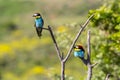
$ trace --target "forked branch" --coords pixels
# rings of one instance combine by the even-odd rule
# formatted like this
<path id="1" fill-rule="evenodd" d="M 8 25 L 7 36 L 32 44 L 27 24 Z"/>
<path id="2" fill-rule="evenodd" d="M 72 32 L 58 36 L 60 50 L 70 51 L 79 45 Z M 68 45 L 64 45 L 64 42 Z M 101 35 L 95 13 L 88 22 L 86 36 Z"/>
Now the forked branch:
<path id="1" fill-rule="evenodd" d="M 63 58 L 64 54 L 60 52 L 63 52 L 61 51 L 60 50 L 57 43 L 52 30 L 50 26 L 47 27 L 49 28 L 43 28 L 44 30 L 48 30 L 49 31 L 51 36 L 54 43 L 55 48 L 59 59 L 61 63 L 61 80 L 65 80 L 65 64 L 69 57 L 71 53 L 73 48 L 79 37 L 89 22 L 90 20 L 93 16 L 92 14 L 83 25 L 79 30 L 79 31 L 72 43 L 70 48 L 66 56 L 64 57 Z"/>

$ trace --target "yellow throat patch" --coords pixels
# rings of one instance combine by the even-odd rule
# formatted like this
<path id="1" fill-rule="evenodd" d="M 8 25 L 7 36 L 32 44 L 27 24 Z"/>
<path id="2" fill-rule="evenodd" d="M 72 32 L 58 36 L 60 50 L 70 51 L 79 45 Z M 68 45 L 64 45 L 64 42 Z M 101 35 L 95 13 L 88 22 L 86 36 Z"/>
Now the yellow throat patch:
<path id="1" fill-rule="evenodd" d="M 35 18 L 40 18 L 40 16 L 35 16 Z"/>
<path id="2" fill-rule="evenodd" d="M 77 48 L 73 49 L 76 51 L 80 51 L 81 50 Z"/>

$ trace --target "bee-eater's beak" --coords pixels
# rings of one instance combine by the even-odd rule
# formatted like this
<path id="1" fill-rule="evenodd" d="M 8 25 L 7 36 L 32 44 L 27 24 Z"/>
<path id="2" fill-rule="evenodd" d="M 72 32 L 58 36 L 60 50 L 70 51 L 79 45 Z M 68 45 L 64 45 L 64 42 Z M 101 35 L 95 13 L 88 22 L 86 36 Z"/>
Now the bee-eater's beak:
<path id="1" fill-rule="evenodd" d="M 73 46 L 74 50 L 76 47 L 77 46 Z"/>
<path id="2" fill-rule="evenodd" d="M 36 17 L 34 14 L 32 17 Z"/>
<path id="3" fill-rule="evenodd" d="M 38 14 L 33 14 L 32 18 L 33 17 L 36 17 L 37 15 Z"/>

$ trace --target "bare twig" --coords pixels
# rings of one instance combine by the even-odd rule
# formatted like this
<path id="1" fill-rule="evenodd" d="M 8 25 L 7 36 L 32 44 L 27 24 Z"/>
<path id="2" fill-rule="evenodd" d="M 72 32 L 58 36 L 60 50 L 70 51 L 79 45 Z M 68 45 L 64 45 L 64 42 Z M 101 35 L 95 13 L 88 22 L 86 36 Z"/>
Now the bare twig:
<path id="1" fill-rule="evenodd" d="M 65 80 L 65 62 L 63 60 L 64 56 L 62 52 L 62 55 L 58 46 L 55 38 L 51 28 L 52 27 L 48 26 L 48 29 L 50 32 L 52 39 L 53 40 L 56 51 L 61 63 L 61 80 Z"/>
<path id="2" fill-rule="evenodd" d="M 41 29 L 48 30 L 50 29 L 48 28 L 44 28 L 44 27 Z"/>
<path id="3" fill-rule="evenodd" d="M 92 69 L 90 57 L 91 53 L 90 46 L 90 31 L 88 31 L 88 32 L 87 36 L 88 34 L 87 41 L 87 48 L 88 46 L 87 50 L 88 48 L 87 57 L 87 64 L 88 70 L 87 79 L 85 80 L 91 80 L 92 76 Z"/>
<path id="4" fill-rule="evenodd" d="M 92 63 L 92 68 L 94 68 L 94 66 L 95 66 L 99 63 L 97 62 L 93 64 Z"/>
<path id="5" fill-rule="evenodd" d="M 55 38 L 51 28 L 49 25 L 48 28 L 50 32 L 51 36 L 55 46 L 56 51 L 60 61 L 62 61 L 62 59 L 59 47 L 58 46 Z"/>
<path id="6" fill-rule="evenodd" d="M 109 80 L 110 76 L 110 74 L 107 74 L 105 80 Z"/>
<path id="7" fill-rule="evenodd" d="M 88 46 L 87 51 L 88 49 L 87 54 L 87 59 L 89 64 L 91 65 L 91 59 L 90 61 L 91 54 L 90 41 L 90 30 L 88 30 L 87 37 L 87 48 Z"/>
<path id="8" fill-rule="evenodd" d="M 93 16 L 94 15 L 91 15 L 84 24 L 80 29 L 73 42 L 68 52 L 66 57 L 65 57 L 63 61 L 66 62 L 70 55 L 74 46 L 82 32 L 89 22 L 90 20 Z"/>

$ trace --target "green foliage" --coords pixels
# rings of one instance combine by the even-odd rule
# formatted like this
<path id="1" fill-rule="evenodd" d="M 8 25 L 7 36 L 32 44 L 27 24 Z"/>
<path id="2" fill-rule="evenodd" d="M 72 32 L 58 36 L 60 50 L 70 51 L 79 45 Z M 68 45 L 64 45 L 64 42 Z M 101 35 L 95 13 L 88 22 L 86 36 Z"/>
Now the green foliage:
<path id="1" fill-rule="evenodd" d="M 119 46 L 120 42 L 120 5 L 119 0 L 113 0 L 115 1 L 110 0 L 109 2 L 105 2 L 105 4 L 98 9 L 94 10 L 90 10 L 90 14 L 93 14 L 94 12 L 95 15 L 91 22 L 94 27 L 98 27 L 101 31 L 98 31 L 99 34 L 97 34 L 99 38 L 97 41 L 98 41 L 98 44 L 94 44 L 93 48 L 95 48 L 95 52 L 93 52 L 97 54 L 95 58 L 96 61 L 100 62 L 99 68 L 104 74 L 111 73 L 113 76 L 113 80 L 116 80 L 120 78 L 119 73 L 120 75 L 120 68 L 119 70 L 120 62 L 119 64 L 120 60 L 120 44 Z M 98 80 L 100 80 L 103 78 L 101 77 L 102 78 Z M 102 73 L 101 76 L 103 75 Z"/>
<path id="2" fill-rule="evenodd" d="M 90 10 L 89 13 L 92 14 L 94 13 L 95 15 L 93 19 L 92 18 L 92 22 L 93 26 L 98 27 L 103 30 L 107 31 L 111 33 L 112 32 L 118 31 L 116 28 L 116 26 L 119 26 L 120 20 L 120 9 L 119 11 L 120 7 L 120 5 L 119 7 L 120 3 L 118 1 L 120 0 L 114 0 L 116 1 L 111 1 L 108 3 L 106 3 L 98 9 L 94 10 Z"/>

